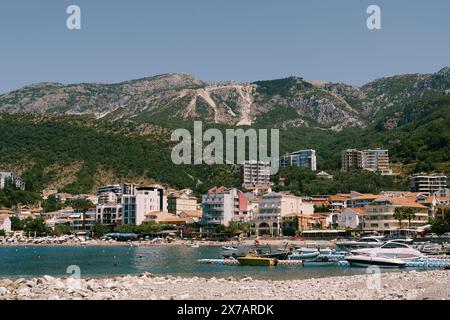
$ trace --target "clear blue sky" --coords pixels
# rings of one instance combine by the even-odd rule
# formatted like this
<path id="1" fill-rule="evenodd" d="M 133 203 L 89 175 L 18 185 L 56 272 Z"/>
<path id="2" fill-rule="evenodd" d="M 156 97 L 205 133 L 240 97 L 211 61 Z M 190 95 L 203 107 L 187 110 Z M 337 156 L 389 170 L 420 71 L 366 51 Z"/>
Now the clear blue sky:
<path id="1" fill-rule="evenodd" d="M 188 72 L 205 81 L 233 80 L 250 81 L 279 78 L 293 75 L 312 80 L 339 81 L 359 85 L 382 76 L 414 72 L 430 73 L 450 64 L 450 0 L 417 1 L 407 0 L 270 0 L 129 0 L 125 1 L 103 0 L 0 0 L 0 92 L 10 91 L 31 83 L 47 81 L 67 83 L 88 82 L 116 82 L 170 72 Z M 382 10 L 382 31 L 369 31 L 366 27 L 366 9 L 369 4 L 378 4 Z M 66 27 L 66 7 L 71 4 L 80 5 L 82 12 L 82 31 L 69 31 Z"/>

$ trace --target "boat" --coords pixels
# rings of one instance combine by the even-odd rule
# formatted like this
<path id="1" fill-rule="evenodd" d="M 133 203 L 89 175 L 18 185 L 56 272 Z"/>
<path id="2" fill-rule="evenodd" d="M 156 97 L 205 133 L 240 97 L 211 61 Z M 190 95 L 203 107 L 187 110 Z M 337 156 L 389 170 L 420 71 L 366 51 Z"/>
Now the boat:
<path id="1" fill-rule="evenodd" d="M 292 253 L 293 252 L 288 251 L 282 252 L 277 252 L 271 253 L 273 252 L 265 253 L 259 250 L 256 250 L 257 254 L 259 257 L 268 258 L 273 258 L 279 260 L 287 260 Z"/>
<path id="2" fill-rule="evenodd" d="M 351 266 L 357 266 L 361 267 L 374 266 L 392 268 L 402 268 L 406 266 L 406 262 L 401 259 L 386 257 L 380 256 L 358 255 L 353 255 L 344 259 L 349 262 Z"/>
<path id="3" fill-rule="evenodd" d="M 422 253 L 426 255 L 439 255 L 446 254 L 445 246 L 442 244 L 427 242 L 429 243 L 422 243 L 414 247 L 418 250 Z"/>
<path id="4" fill-rule="evenodd" d="M 306 252 L 300 251 L 296 251 L 291 255 L 290 255 L 288 259 L 291 260 L 314 260 L 318 258 L 320 254 L 320 252 L 318 251 Z"/>
<path id="5" fill-rule="evenodd" d="M 247 256 L 243 257 L 238 257 L 237 259 L 240 264 L 240 265 L 247 266 L 276 266 L 278 262 L 278 260 L 274 258 L 270 258 L 253 256 Z"/>
<path id="6" fill-rule="evenodd" d="M 222 250 L 227 251 L 238 251 L 239 249 L 237 247 L 233 246 L 224 246 L 223 245 Z"/>
<path id="7" fill-rule="evenodd" d="M 382 237 L 376 236 L 373 236 L 369 237 L 364 237 L 356 241 L 342 240 L 336 242 L 336 246 L 338 249 L 345 250 L 350 251 L 348 250 L 363 248 L 373 248 L 380 247 L 384 242 Z"/>
<path id="8" fill-rule="evenodd" d="M 199 245 L 197 244 L 188 244 L 187 246 L 191 248 L 199 248 Z"/>
<path id="9" fill-rule="evenodd" d="M 388 241 L 379 248 L 373 248 L 359 249 L 351 251 L 353 254 L 360 255 L 383 257 L 390 258 L 406 260 L 413 260 L 421 258 L 424 258 L 424 255 L 419 251 L 413 248 L 406 244 L 392 241 Z"/>
<path id="10" fill-rule="evenodd" d="M 303 266 L 319 267 L 330 266 L 334 266 L 338 264 L 338 261 L 335 259 L 331 259 L 327 256 L 320 256 L 313 260 L 307 260 L 303 261 Z"/>

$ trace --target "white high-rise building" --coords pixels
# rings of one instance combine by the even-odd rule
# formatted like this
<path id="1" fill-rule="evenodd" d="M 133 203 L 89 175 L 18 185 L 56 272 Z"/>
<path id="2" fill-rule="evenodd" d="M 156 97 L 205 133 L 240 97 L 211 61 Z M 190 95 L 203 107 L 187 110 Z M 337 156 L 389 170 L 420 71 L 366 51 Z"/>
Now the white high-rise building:
<path id="1" fill-rule="evenodd" d="M 164 210 L 164 189 L 160 186 L 156 186 L 142 187 L 136 187 L 134 195 L 124 195 L 122 198 L 123 210 L 122 223 L 125 225 L 140 225 L 144 222 L 145 218 L 145 214 L 153 212 L 160 212 Z"/>
<path id="2" fill-rule="evenodd" d="M 241 168 L 241 172 L 242 186 L 246 188 L 259 187 L 267 187 L 271 185 L 270 178 L 270 163 L 261 161 L 252 160 L 250 161 L 245 161 Z"/>

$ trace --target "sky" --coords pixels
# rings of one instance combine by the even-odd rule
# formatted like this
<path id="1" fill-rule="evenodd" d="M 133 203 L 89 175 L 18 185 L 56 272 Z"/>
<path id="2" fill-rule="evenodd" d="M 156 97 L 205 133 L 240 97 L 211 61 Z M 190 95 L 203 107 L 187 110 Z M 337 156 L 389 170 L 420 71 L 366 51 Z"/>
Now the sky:
<path id="1" fill-rule="evenodd" d="M 211 82 L 232 80 L 246 82 L 296 76 L 311 80 L 333 81 L 361 85 L 379 77 L 407 73 L 431 73 L 450 65 L 450 0 L 415 1 L 403 0 L 215 0 L 0 0 L 0 94 L 37 82 L 58 82 L 65 83 L 98 82 L 113 83 L 171 72 L 190 73 L 202 80 Z M 68 15 L 65 11 L 69 5 L 78 5 L 81 9 L 81 30 L 70 30 L 65 26 Z M 374 4 L 381 8 L 381 30 L 369 30 L 366 25 L 368 6 Z"/>

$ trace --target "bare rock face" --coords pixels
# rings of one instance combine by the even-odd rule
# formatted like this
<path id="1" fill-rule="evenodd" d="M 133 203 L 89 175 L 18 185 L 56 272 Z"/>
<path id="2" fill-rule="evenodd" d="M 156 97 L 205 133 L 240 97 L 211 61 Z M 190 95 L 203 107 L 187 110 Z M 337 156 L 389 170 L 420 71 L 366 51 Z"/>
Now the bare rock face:
<path id="1" fill-rule="evenodd" d="M 115 84 L 82 84 L 66 85 L 55 83 L 44 83 L 32 85 L 0 96 L 0 112 L 15 113 L 51 113 L 73 115 L 88 115 L 112 121 L 126 120 L 163 125 L 175 120 L 200 120 L 211 123 L 243 126 L 250 125 L 284 128 L 295 127 L 318 127 L 338 131 L 350 127 L 364 127 L 373 122 L 378 114 L 382 114 L 414 98 L 422 97 L 434 93 L 446 93 L 450 87 L 450 74 L 448 66 L 435 74 L 425 75 L 420 74 L 396 76 L 376 80 L 360 88 L 340 83 L 327 83 L 315 81 L 308 81 L 297 77 L 251 83 L 238 83 L 232 82 L 209 84 L 199 80 L 188 74 L 178 73 L 162 75 Z M 386 119 L 387 129 L 395 126 L 397 122 Z"/>

